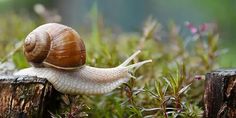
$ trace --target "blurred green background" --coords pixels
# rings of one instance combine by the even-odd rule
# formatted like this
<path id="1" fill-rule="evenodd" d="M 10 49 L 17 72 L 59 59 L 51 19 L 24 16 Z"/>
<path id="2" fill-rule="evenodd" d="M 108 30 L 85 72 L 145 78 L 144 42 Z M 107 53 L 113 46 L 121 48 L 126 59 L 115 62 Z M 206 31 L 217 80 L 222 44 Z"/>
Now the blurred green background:
<path id="1" fill-rule="evenodd" d="M 235 55 L 234 52 L 235 48 L 234 44 L 236 36 L 234 32 L 236 29 L 236 13 L 236 2 L 232 0 L 219 1 L 205 0 L 192 1 L 188 0 L 119 0 L 115 1 L 105 0 L 53 0 L 49 1 L 29 0 L 0 0 L 0 54 L 1 62 L 7 62 L 0 64 L 0 69 L 5 70 L 11 66 L 12 71 L 29 66 L 22 53 L 22 42 L 26 35 L 38 26 L 50 22 L 58 22 L 70 26 L 78 31 L 85 43 L 87 52 L 87 65 L 99 67 L 112 67 L 116 66 L 124 60 L 137 49 L 141 49 L 143 51 L 134 62 L 148 59 L 154 60 L 151 64 L 144 65 L 134 74 L 137 78 L 130 81 L 112 92 L 101 96 L 89 96 L 83 95 L 79 96 L 78 103 L 70 103 L 76 106 L 83 104 L 89 107 L 83 110 L 92 117 L 126 117 L 163 116 L 201 117 L 203 110 L 203 100 L 204 86 L 203 75 L 210 71 L 220 68 L 229 67 L 236 67 Z M 65 109 L 61 111 L 55 112 L 62 116 L 71 112 L 70 105 L 64 105 Z M 200 31 L 204 24 L 210 26 L 204 31 Z M 198 33 L 192 30 L 197 27 Z"/>
<path id="2" fill-rule="evenodd" d="M 68 1 L 62 0 L 54 0 L 48 1 L 44 0 L 0 0 L 0 15 L 1 19 L 7 17 L 9 13 L 21 15 L 35 20 L 35 22 L 39 21 L 40 17 L 35 11 L 35 4 L 39 3 L 44 5 L 46 9 L 50 11 L 49 16 L 54 13 L 59 15 L 59 21 L 64 24 L 72 26 L 81 32 L 86 32 L 91 30 L 91 22 L 89 17 L 93 17 L 91 15 L 87 15 L 91 12 L 91 9 L 96 2 L 98 12 L 100 20 L 104 26 L 108 28 L 114 32 L 139 32 L 142 30 L 142 26 L 147 17 L 151 16 L 162 24 L 167 24 L 172 21 L 173 21 L 181 27 L 184 27 L 184 23 L 187 21 L 191 22 L 196 25 L 198 25 L 207 22 L 212 22 L 216 23 L 219 31 L 221 42 L 221 47 L 228 49 L 228 52 L 220 57 L 220 65 L 223 67 L 229 67 L 236 66 L 236 61 L 233 60 L 236 58 L 234 51 L 235 50 L 234 46 L 236 35 L 235 36 L 236 26 L 236 0 L 227 0 L 223 1 L 219 0 L 214 1 L 210 0 L 199 0 L 195 1 L 185 0 L 128 0 L 119 0 L 115 1 L 105 0 L 72 0 Z M 187 31 L 181 29 L 181 34 L 185 34 Z M 11 17 L 7 19 L 12 20 Z M 53 20 L 49 21 L 47 22 L 52 22 Z M 17 38 L 23 38 L 23 36 Z"/>

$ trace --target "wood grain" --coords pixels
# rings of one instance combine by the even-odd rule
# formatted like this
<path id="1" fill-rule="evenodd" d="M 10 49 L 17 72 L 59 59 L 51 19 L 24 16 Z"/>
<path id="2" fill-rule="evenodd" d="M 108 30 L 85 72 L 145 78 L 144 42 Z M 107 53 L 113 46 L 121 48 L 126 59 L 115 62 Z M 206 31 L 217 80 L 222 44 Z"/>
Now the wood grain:
<path id="1" fill-rule="evenodd" d="M 59 93 L 55 90 L 53 88 L 51 84 L 45 79 L 33 77 L 19 77 L 2 75 L 1 77 L 0 75 L 0 117 L 7 118 L 27 118 L 31 117 L 34 118 L 49 117 L 50 115 L 48 111 L 49 111 L 53 109 L 53 107 L 57 107 L 55 103 L 56 102 L 55 98 Z"/>
<path id="2" fill-rule="evenodd" d="M 223 70 L 219 70 L 208 73 L 206 75 L 205 91 L 204 96 L 204 106 L 205 108 L 204 113 L 204 117 L 207 118 L 236 118 L 236 69 L 226 69 L 228 70 L 221 69 Z"/>

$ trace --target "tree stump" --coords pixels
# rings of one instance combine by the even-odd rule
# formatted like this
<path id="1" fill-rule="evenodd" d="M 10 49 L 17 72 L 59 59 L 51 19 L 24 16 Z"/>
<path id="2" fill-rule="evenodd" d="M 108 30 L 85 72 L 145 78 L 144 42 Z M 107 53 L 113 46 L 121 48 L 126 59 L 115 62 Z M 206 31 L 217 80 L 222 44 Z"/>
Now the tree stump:
<path id="1" fill-rule="evenodd" d="M 205 91 L 204 96 L 204 117 L 207 118 L 236 118 L 236 69 L 230 69 L 226 70 L 219 70 L 208 73 L 206 75 Z"/>
<path id="2" fill-rule="evenodd" d="M 17 77 L 10 75 L 9 76 L 1 75 L 0 78 L 0 117 L 3 118 L 27 118 L 32 117 L 34 118 L 49 117 L 50 115 L 49 111 L 52 110 L 57 107 L 58 104 L 56 99 L 59 94 L 46 79 L 39 78 L 33 77 Z"/>

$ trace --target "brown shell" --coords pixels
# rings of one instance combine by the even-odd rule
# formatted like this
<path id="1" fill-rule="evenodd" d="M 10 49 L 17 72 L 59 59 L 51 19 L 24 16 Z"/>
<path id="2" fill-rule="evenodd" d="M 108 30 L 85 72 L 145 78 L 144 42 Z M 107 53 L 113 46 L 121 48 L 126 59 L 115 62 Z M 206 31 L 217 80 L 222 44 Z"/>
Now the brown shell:
<path id="1" fill-rule="evenodd" d="M 26 37 L 24 45 L 24 53 L 26 57 L 29 62 L 33 63 L 33 65 L 38 65 L 51 66 L 60 69 L 75 69 L 85 64 L 86 60 L 86 53 L 85 46 L 81 38 L 77 32 L 71 28 L 67 26 L 55 23 L 51 23 L 40 26 L 34 30 Z"/>

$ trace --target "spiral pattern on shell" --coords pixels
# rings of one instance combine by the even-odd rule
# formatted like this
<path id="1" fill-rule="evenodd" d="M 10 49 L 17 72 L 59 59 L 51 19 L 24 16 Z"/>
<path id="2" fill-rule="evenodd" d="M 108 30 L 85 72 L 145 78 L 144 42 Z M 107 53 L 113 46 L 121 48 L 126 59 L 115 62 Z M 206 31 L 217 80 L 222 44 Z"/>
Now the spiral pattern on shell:
<path id="1" fill-rule="evenodd" d="M 67 26 L 59 24 L 53 23 L 50 23 L 40 26 L 34 30 L 26 37 L 23 48 L 24 48 L 24 53 L 28 61 L 32 63 L 35 67 L 35 65 L 40 65 L 54 67 L 60 69 L 68 70 L 72 69 L 76 69 L 81 66 L 85 64 L 86 60 L 86 55 L 85 46 L 82 40 L 77 32 L 71 28 Z"/>
<path id="2" fill-rule="evenodd" d="M 47 56 L 50 49 L 50 46 L 51 42 L 49 34 L 47 32 L 43 32 L 43 31 L 39 34 L 35 32 L 30 33 L 26 38 L 24 44 L 24 48 L 23 46 L 24 53 L 28 61 L 31 62 L 38 64 L 42 63 Z"/>

